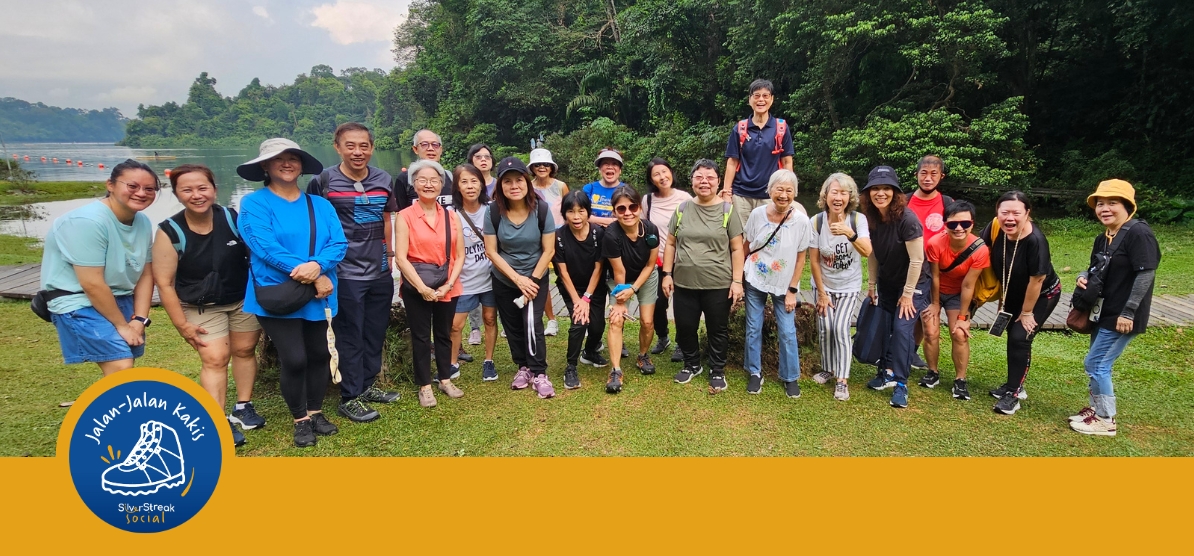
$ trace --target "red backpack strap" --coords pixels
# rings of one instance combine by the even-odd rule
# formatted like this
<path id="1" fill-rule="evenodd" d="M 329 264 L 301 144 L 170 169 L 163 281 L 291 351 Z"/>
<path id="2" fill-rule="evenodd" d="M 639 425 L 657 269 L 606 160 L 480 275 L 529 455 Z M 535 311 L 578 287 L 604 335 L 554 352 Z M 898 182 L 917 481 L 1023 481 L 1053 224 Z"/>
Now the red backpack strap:
<path id="1" fill-rule="evenodd" d="M 777 129 L 775 139 L 775 147 L 771 154 L 780 154 L 784 151 L 783 146 L 783 138 L 787 131 L 787 125 L 785 119 L 776 118 L 777 122 Z"/>
<path id="2" fill-rule="evenodd" d="M 739 142 L 740 150 L 748 138 L 748 133 L 747 129 L 748 124 L 748 120 L 745 119 L 738 122 L 737 127 Z"/>

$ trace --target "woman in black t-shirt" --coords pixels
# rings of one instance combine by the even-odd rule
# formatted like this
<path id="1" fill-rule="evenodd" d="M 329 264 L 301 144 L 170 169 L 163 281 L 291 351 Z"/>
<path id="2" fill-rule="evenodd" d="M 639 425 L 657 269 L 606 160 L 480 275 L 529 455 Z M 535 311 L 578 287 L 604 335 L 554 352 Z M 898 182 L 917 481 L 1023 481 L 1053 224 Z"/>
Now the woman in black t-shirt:
<path id="1" fill-rule="evenodd" d="M 1099 184 L 1097 190 L 1086 200 L 1106 229 L 1095 238 L 1089 269 L 1079 274 L 1075 299 L 1087 294 L 1098 299 L 1092 309 L 1092 319 L 1097 318 L 1096 327 L 1091 335 L 1091 346 L 1084 362 L 1085 370 L 1089 377 L 1089 405 L 1070 418 L 1070 427 L 1077 432 L 1092 435 L 1116 436 L 1116 401 L 1111 376 L 1112 365 L 1135 336 L 1145 332 L 1150 312 L 1155 276 L 1161 257 L 1156 237 L 1145 222 L 1131 219 L 1136 209 L 1133 186 L 1123 180 L 1108 180 Z"/>
<path id="2" fill-rule="evenodd" d="M 996 204 L 997 236 L 989 247 L 991 267 L 1001 284 L 1001 298 L 999 311 L 1011 314 L 1006 330 L 1007 340 L 1007 382 L 989 393 L 999 400 L 994 407 L 995 412 L 1008 415 L 1014 414 L 1020 407 L 1019 401 L 1028 398 L 1023 386 L 1031 363 L 1032 343 L 1040 325 L 1049 318 L 1060 298 L 1060 283 L 1051 263 L 1049 244 L 1043 233 L 1030 219 L 1031 204 L 1025 194 L 1019 191 L 1012 191 L 1001 195 Z M 989 224 L 979 237 L 990 238 L 992 231 Z"/>
<path id="3" fill-rule="evenodd" d="M 637 191 L 627 186 L 618 186 L 610 198 L 616 221 L 608 227 L 602 245 L 602 254 L 607 262 L 611 304 L 609 338 L 610 354 L 613 366 L 606 387 L 607 393 L 618 393 L 622 386 L 621 354 L 623 343 L 623 327 L 627 314 L 629 300 L 637 296 L 640 319 L 637 366 L 642 375 L 653 375 L 656 370 L 647 353 L 654 334 L 654 308 L 658 295 L 658 275 L 654 272 L 659 248 L 658 228 L 651 222 L 640 218 L 641 197 Z"/>
<path id="4" fill-rule="evenodd" d="M 571 322 L 568 334 L 567 365 L 564 375 L 565 389 L 575 389 L 581 386 L 577 370 L 578 361 L 597 367 L 604 367 L 608 362 L 598 353 L 605 326 L 606 285 L 602 279 L 603 269 L 600 244 L 605 234 L 605 228 L 589 222 L 591 203 L 584 191 L 576 190 L 562 196 L 560 210 L 564 223 L 556 231 L 556 248 L 552 260 L 557 277 L 557 287 L 566 306 Z"/>
<path id="5" fill-rule="evenodd" d="M 238 401 L 228 419 L 248 430 L 265 426 L 265 421 L 253 408 L 251 397 L 257 369 L 255 352 L 261 329 L 255 316 L 242 310 L 249 273 L 248 250 L 238 235 L 235 210 L 216 205 L 217 191 L 212 171 L 205 166 L 187 164 L 175 168 L 169 176 L 174 194 L 185 208 L 160 224 L 153 246 L 153 273 L 161 303 L 182 338 L 198 352 L 202 362 L 200 384 L 222 407 L 226 406 L 228 364 L 231 360 Z M 234 441 L 237 447 L 246 441 L 242 433 L 232 426 Z"/>
<path id="6" fill-rule="evenodd" d="M 880 312 L 890 316 L 890 328 L 881 334 L 885 339 L 885 354 L 878 364 L 876 377 L 866 385 L 875 391 L 894 387 L 890 405 L 896 408 L 908 407 L 907 384 L 912 356 L 915 352 L 914 330 L 920 314 L 928 308 L 931 289 L 931 277 L 924 262 L 923 230 L 915 214 L 906 208 L 906 195 L 900 190 L 895 170 L 888 166 L 879 166 L 871 170 L 867 183 L 860 194 L 860 204 L 867 217 L 873 250 L 868 259 L 869 286 L 867 295 L 871 302 L 879 306 Z"/>

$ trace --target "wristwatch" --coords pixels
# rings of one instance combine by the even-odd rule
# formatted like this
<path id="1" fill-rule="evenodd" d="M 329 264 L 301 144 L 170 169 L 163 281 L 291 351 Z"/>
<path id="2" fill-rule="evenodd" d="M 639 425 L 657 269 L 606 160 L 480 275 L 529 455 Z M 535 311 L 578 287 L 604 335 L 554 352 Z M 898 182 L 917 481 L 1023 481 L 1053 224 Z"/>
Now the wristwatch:
<path id="1" fill-rule="evenodd" d="M 662 277 L 670 277 L 672 276 L 672 272 L 670 271 L 661 271 L 662 275 Z"/>
<path id="2" fill-rule="evenodd" d="M 847 237 L 847 240 L 852 243 L 856 241 L 858 239 L 858 235 L 856 232 L 853 236 L 849 237 Z"/>
<path id="3" fill-rule="evenodd" d="M 131 319 L 133 321 L 137 321 L 142 323 L 145 328 L 148 328 L 152 322 L 150 318 L 146 317 L 138 316 L 134 315 Z"/>
<path id="4" fill-rule="evenodd" d="M 586 292 L 580 297 L 586 302 L 591 302 L 591 294 L 590 292 Z"/>
<path id="5" fill-rule="evenodd" d="M 795 287 L 788 287 L 788 292 L 793 294 L 797 294 L 799 290 Z"/>

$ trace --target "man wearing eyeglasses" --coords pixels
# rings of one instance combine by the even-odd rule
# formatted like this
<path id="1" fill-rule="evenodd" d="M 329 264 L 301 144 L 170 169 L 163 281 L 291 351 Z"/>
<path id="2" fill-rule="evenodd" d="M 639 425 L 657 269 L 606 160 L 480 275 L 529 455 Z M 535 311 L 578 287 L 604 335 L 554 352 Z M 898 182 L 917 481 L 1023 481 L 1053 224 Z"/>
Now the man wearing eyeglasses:
<path id="1" fill-rule="evenodd" d="M 443 151 L 443 144 L 441 138 L 434 131 L 423 129 L 414 134 L 412 150 L 418 159 L 440 162 Z M 398 200 L 400 211 L 419 199 L 409 179 L 408 172 L 404 169 L 395 177 L 394 186 L 394 191 L 403 191 Z M 452 200 L 453 183 L 451 174 L 445 172 L 443 176 L 443 185 L 438 201 L 442 206 L 451 206 Z"/>
<path id="2" fill-rule="evenodd" d="M 738 214 L 744 227 L 747 219 L 753 210 L 769 201 L 767 186 L 771 175 L 780 168 L 792 170 L 794 150 L 790 131 L 785 121 L 771 116 L 770 111 L 774 101 L 774 84 L 767 79 L 756 79 L 749 86 L 748 100 L 753 113 L 750 118 L 739 121 L 731 131 L 726 146 L 726 166 L 724 184 L 719 194 L 725 202 L 734 202 L 734 212 Z"/>
<path id="3" fill-rule="evenodd" d="M 398 196 L 394 192 L 390 174 L 369 164 L 374 148 L 373 134 L 365 125 L 350 121 L 337 127 L 334 134 L 334 146 L 341 159 L 340 164 L 329 167 L 309 182 L 307 193 L 326 197 L 335 208 L 348 242 L 347 252 L 337 268 L 339 283 L 336 292 L 339 310 L 332 324 L 340 357 L 341 397 L 337 412 L 355 422 L 368 422 L 380 418 L 379 412 L 368 404 L 395 402 L 400 394 L 382 390 L 374 385 L 381 368 L 382 346 L 389 320 L 394 288 L 390 269 L 393 250 L 386 239 L 392 236 L 391 213 L 398 210 Z"/>

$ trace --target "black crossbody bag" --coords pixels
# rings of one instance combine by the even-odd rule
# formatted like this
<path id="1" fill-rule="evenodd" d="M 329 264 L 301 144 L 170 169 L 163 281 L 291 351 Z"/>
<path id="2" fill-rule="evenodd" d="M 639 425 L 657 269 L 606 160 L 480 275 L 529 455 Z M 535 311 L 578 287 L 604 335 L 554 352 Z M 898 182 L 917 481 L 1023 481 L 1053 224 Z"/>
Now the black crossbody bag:
<path id="1" fill-rule="evenodd" d="M 294 313 L 316 297 L 316 287 L 312 284 L 304 284 L 293 279 L 289 279 L 279 284 L 266 286 L 259 285 L 254 281 L 254 290 L 257 302 L 262 308 L 271 313 L 282 315 Z M 316 221 L 314 213 L 313 203 L 309 194 L 305 194 L 309 215 L 310 234 L 309 245 L 309 258 L 313 257 L 315 250 L 316 230 Z"/>

